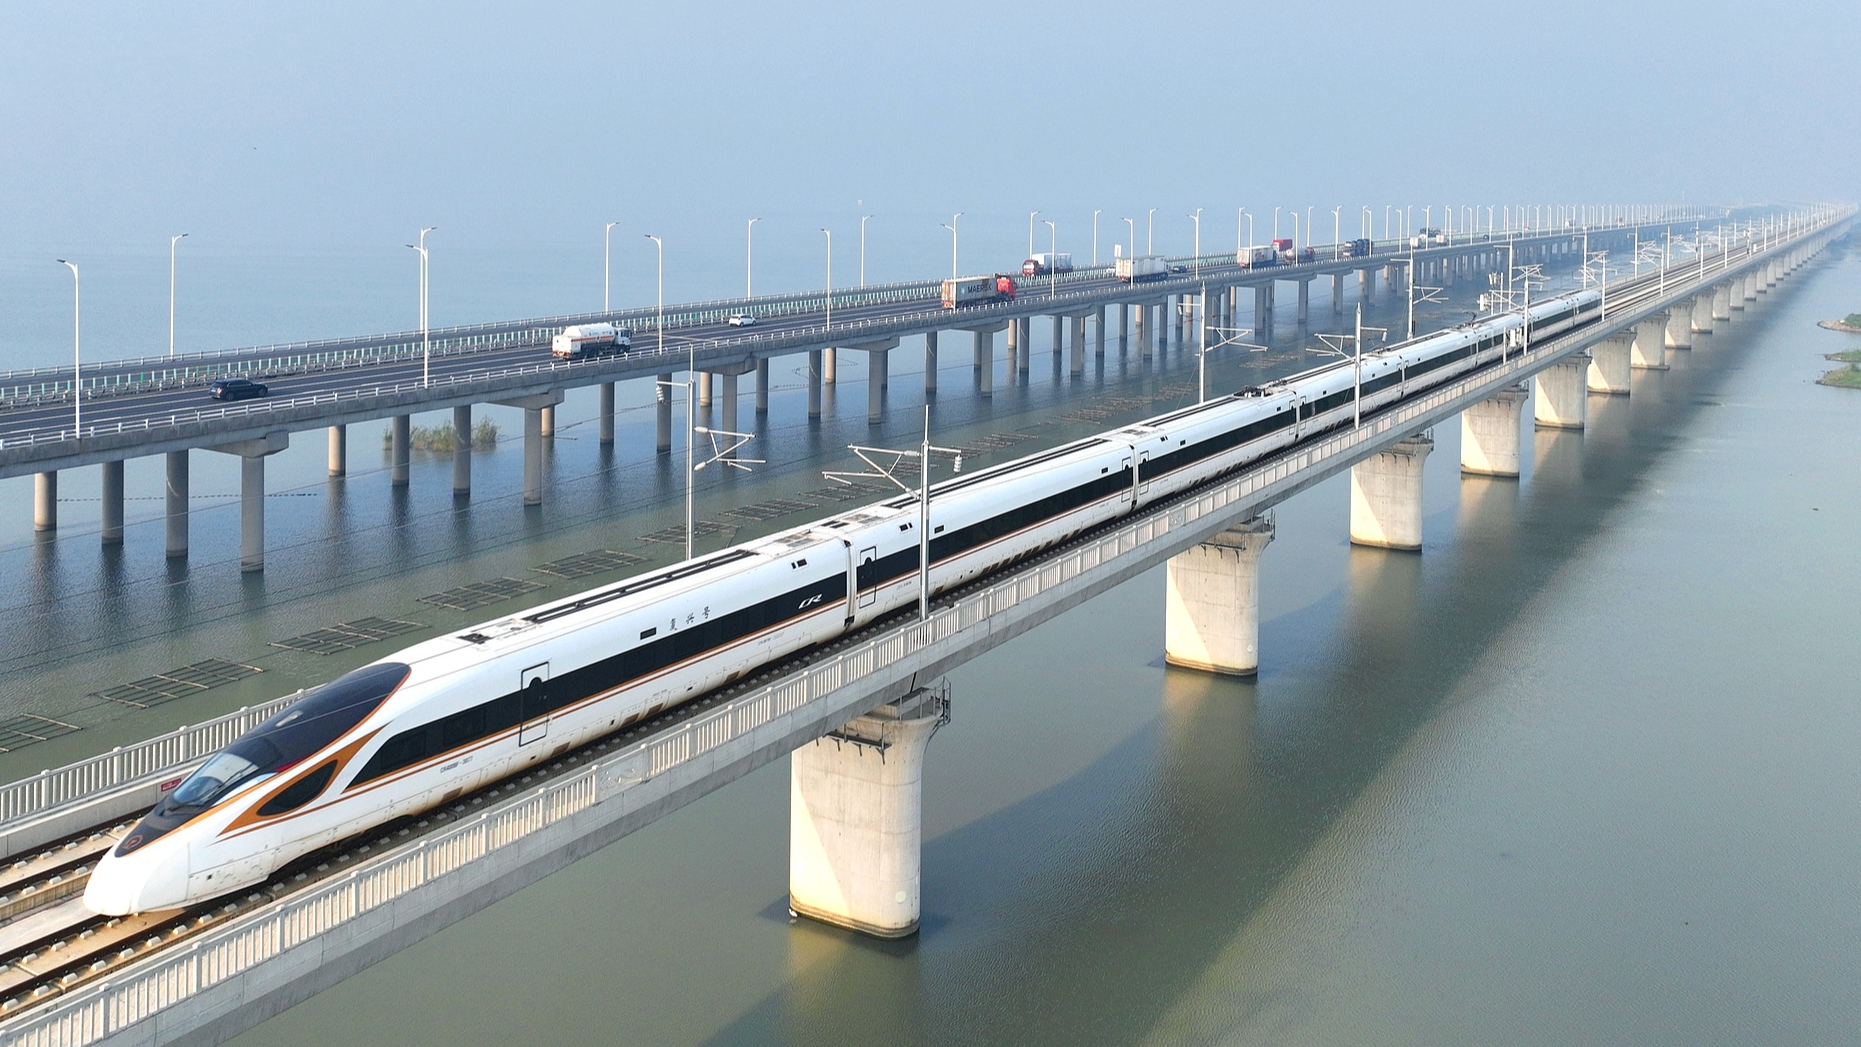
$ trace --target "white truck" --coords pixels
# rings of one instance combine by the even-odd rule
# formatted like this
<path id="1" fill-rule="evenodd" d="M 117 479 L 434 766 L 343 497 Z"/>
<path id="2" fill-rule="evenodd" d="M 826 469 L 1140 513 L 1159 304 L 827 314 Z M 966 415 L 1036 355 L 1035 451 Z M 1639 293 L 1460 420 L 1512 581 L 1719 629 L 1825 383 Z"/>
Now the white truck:
<path id="1" fill-rule="evenodd" d="M 1120 257 L 1115 259 L 1114 272 L 1118 279 L 1127 283 L 1133 283 L 1165 277 L 1168 273 L 1168 265 L 1164 256 L 1152 255 Z"/>
<path id="2" fill-rule="evenodd" d="M 1042 252 L 1030 256 L 1023 264 L 1021 275 L 1025 277 L 1048 275 L 1049 273 L 1060 274 L 1072 272 L 1074 267 L 1069 252 Z"/>
<path id="3" fill-rule="evenodd" d="M 553 336 L 551 342 L 552 356 L 565 359 L 575 359 L 610 352 L 625 352 L 631 345 L 631 331 L 608 323 L 591 323 L 569 326 Z"/>

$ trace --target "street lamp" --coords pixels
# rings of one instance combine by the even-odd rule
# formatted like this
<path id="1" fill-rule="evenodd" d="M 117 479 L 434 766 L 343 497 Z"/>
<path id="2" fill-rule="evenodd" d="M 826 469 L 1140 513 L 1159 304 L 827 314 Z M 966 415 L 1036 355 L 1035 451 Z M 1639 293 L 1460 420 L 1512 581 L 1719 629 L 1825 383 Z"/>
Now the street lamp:
<path id="1" fill-rule="evenodd" d="M 861 219 L 861 242 L 859 286 L 863 288 L 866 282 L 866 221 L 874 215 L 863 215 Z"/>
<path id="2" fill-rule="evenodd" d="M 1098 209 L 1093 211 L 1093 246 L 1092 263 L 1095 267 L 1098 263 L 1098 250 L 1099 240 L 1098 229 L 1099 217 L 1103 209 Z"/>
<path id="3" fill-rule="evenodd" d="M 1276 205 L 1274 213 L 1273 238 L 1277 241 L 1280 237 L 1280 213 L 1282 208 Z"/>
<path id="4" fill-rule="evenodd" d="M 1193 220 L 1195 226 L 1194 243 L 1194 261 L 1195 273 L 1199 276 L 1200 259 L 1201 255 L 1200 246 L 1200 215 L 1203 209 L 1198 207 L 1194 213 L 1185 215 Z"/>
<path id="5" fill-rule="evenodd" d="M 1041 220 L 1050 227 L 1050 252 L 1048 260 L 1048 268 L 1050 279 L 1050 298 L 1057 296 L 1057 224 L 1051 220 Z"/>
<path id="6" fill-rule="evenodd" d="M 610 311 L 611 262 L 611 229 L 619 223 L 615 221 L 611 221 L 605 224 L 604 233 L 604 276 L 603 299 L 603 313 Z"/>
<path id="7" fill-rule="evenodd" d="M 695 469 L 694 465 L 695 423 L 694 389 L 697 378 L 695 363 L 695 340 L 688 340 L 688 376 L 685 383 L 688 427 L 685 452 L 685 494 L 686 526 L 685 559 L 692 560 L 694 553 L 695 511 L 694 499 Z M 657 350 L 662 356 L 664 351 L 663 292 L 663 241 L 658 235 L 644 234 L 646 238 L 655 242 L 657 262 Z"/>
<path id="8" fill-rule="evenodd" d="M 1149 213 L 1147 225 L 1147 244 L 1146 255 L 1154 254 L 1154 243 L 1153 239 L 1154 227 L 1154 213 L 1157 208 L 1149 208 Z"/>
<path id="9" fill-rule="evenodd" d="M 1027 257 L 1031 258 L 1034 254 L 1033 247 L 1033 235 L 1034 223 L 1035 217 L 1041 212 L 1037 211 L 1030 211 L 1028 223 L 1028 252 Z"/>
<path id="10" fill-rule="evenodd" d="M 755 223 L 761 221 L 760 217 L 748 219 L 746 226 L 746 300 L 753 298 L 753 227 Z"/>
<path id="11" fill-rule="evenodd" d="M 831 329 L 832 284 L 831 279 L 831 265 L 832 255 L 831 230 L 824 228 L 820 230 L 826 235 L 826 286 L 825 327 Z"/>
<path id="12" fill-rule="evenodd" d="M 175 249 L 179 239 L 186 238 L 190 234 L 185 233 L 171 236 L 171 261 L 170 306 L 169 343 L 168 356 L 173 357 L 175 353 L 175 289 L 176 285 L 175 274 Z"/>
<path id="13" fill-rule="evenodd" d="M 1362 221 L 1360 235 L 1366 239 L 1370 239 L 1373 234 L 1373 212 L 1369 206 L 1365 205 L 1361 208 L 1362 213 L 1361 215 Z"/>
<path id="14" fill-rule="evenodd" d="M 1134 220 L 1127 217 L 1122 219 L 1127 222 L 1129 230 L 1129 239 L 1130 247 L 1129 251 L 1132 256 L 1135 256 L 1135 233 Z"/>
<path id="15" fill-rule="evenodd" d="M 1294 234 L 1292 239 L 1294 265 L 1298 264 L 1300 256 L 1299 251 L 1302 242 L 1300 234 L 1300 216 L 1298 210 L 1293 210 L 1290 216 L 1294 225 Z"/>
<path id="16" fill-rule="evenodd" d="M 430 383 L 430 344 L 428 330 L 429 251 L 424 245 L 425 235 L 438 227 L 427 227 L 420 230 L 418 244 L 404 245 L 420 253 L 419 286 L 419 320 L 421 328 L 423 351 L 422 386 L 427 387 Z"/>
<path id="17" fill-rule="evenodd" d="M 958 232 L 957 223 L 963 212 L 958 212 L 953 215 L 952 223 L 940 225 L 952 232 L 952 280 L 959 278 L 958 261 Z"/>
<path id="18" fill-rule="evenodd" d="M 1334 222 L 1334 232 L 1333 255 L 1334 261 L 1339 255 L 1339 246 L 1341 242 L 1340 220 L 1341 210 L 1341 205 L 1333 208 Z"/>
<path id="19" fill-rule="evenodd" d="M 73 399 L 74 410 L 74 440 L 81 435 L 81 360 L 80 335 L 80 286 L 78 265 L 63 259 L 57 259 L 59 263 L 68 267 L 72 273 L 74 282 L 74 320 L 73 329 L 74 351 Z"/>

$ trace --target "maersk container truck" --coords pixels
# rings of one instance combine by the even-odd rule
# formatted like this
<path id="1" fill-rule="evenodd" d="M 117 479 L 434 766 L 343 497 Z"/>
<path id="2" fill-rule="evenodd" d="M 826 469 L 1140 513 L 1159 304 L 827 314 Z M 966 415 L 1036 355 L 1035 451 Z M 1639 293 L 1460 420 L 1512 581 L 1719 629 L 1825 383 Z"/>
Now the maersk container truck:
<path id="1" fill-rule="evenodd" d="M 1168 275 L 1168 265 L 1164 256 L 1146 255 L 1142 256 L 1120 257 L 1115 260 L 1114 273 L 1119 280 L 1128 283 L 1133 283 L 1162 278 Z"/>
<path id="2" fill-rule="evenodd" d="M 572 359 L 609 352 L 621 352 L 631 347 L 631 331 L 608 323 L 593 323 L 569 326 L 552 337 L 551 350 L 553 355 L 560 358 Z"/>
<path id="3" fill-rule="evenodd" d="M 1015 284 L 1012 278 L 997 274 L 985 276 L 962 277 L 944 280 L 942 284 L 942 306 L 949 309 L 998 301 L 1012 301 L 1015 296 Z"/>

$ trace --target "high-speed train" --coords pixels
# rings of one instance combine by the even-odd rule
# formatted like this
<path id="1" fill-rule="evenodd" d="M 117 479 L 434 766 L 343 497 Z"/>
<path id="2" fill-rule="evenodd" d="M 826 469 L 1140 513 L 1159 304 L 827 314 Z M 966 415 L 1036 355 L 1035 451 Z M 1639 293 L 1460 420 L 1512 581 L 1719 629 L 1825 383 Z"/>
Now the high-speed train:
<path id="1" fill-rule="evenodd" d="M 113 915 L 180 907 L 263 882 L 285 864 L 333 841 L 434 806 L 724 685 L 795 652 L 821 644 L 915 602 L 918 587 L 919 515 L 916 495 L 903 495 L 420 643 L 326 683 L 218 752 L 177 785 L 98 864 L 83 895 L 90 910 Z M 1600 317 L 1600 295 L 1585 291 L 1535 303 L 1525 315 L 1492 316 L 934 485 L 929 540 L 933 592 L 950 589 L 1353 419 L 1358 385 L 1366 414 Z"/>

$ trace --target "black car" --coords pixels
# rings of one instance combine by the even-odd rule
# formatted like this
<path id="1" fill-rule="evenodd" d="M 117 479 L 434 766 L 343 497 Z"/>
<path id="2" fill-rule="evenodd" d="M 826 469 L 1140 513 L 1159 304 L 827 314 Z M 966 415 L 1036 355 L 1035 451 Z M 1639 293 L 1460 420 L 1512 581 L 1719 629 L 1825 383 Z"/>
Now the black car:
<path id="1" fill-rule="evenodd" d="M 215 381 L 209 388 L 210 398 L 225 401 L 264 397 L 268 395 L 269 389 L 267 385 L 240 378 L 230 378 Z"/>

